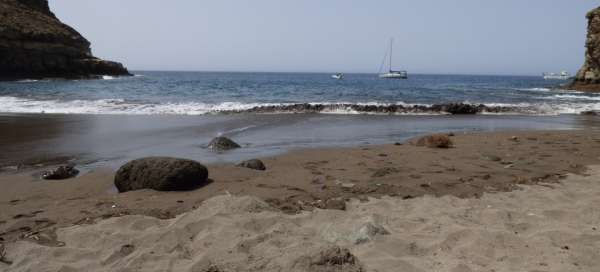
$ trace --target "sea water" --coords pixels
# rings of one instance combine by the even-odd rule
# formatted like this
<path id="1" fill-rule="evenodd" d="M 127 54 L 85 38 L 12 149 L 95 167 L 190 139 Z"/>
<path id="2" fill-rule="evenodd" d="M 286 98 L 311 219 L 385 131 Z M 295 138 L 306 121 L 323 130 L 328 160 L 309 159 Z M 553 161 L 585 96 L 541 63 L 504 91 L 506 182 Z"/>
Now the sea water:
<path id="1" fill-rule="evenodd" d="M 510 76 L 424 75 L 412 75 L 406 80 L 383 80 L 372 74 L 346 74 L 344 80 L 334 80 L 327 74 L 290 73 L 136 72 L 137 76 L 109 78 L 94 80 L 43 80 L 0 83 L 0 166 L 13 164 L 22 160 L 60 156 L 75 157 L 79 163 L 94 165 L 105 164 L 116 167 L 129 159 L 155 155 L 183 157 L 206 162 L 234 162 L 242 159 L 275 155 L 294 149 L 340 147 L 401 142 L 411 137 L 434 132 L 464 132 L 532 129 L 594 129 L 598 126 L 596 117 L 578 115 L 581 111 L 600 110 L 600 95 L 555 89 L 563 81 L 545 81 L 539 77 Z M 403 113 L 381 113 L 366 107 L 363 112 L 354 110 L 353 105 L 432 105 L 441 103 L 467 103 L 509 107 L 511 111 L 497 113 L 460 116 L 437 112 Z M 230 137 L 244 147 L 230 152 L 214 153 L 205 148 L 212 138 L 221 135 Z M 321 106 L 310 112 L 301 111 L 304 107 L 284 107 L 304 103 Z M 259 114 L 253 108 L 271 106 Z"/>

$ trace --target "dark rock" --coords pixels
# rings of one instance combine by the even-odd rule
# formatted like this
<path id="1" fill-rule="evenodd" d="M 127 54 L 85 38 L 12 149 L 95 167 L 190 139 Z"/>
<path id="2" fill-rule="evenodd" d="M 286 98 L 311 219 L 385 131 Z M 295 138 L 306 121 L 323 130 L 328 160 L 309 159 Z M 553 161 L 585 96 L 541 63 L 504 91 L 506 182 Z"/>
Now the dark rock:
<path id="1" fill-rule="evenodd" d="M 450 103 L 448 104 L 433 105 L 432 108 L 435 109 L 440 112 L 446 112 L 452 114 L 476 114 L 482 111 L 486 107 L 482 104 L 478 105 L 459 103 Z"/>
<path id="2" fill-rule="evenodd" d="M 164 157 L 149 157 L 134 160 L 124 165 L 117 171 L 114 181 L 115 185 L 120 192 L 143 189 L 152 189 L 160 191 L 177 191 L 194 189 L 208 184 L 208 171 L 206 167 L 199 163 L 192 160 Z"/>
<path id="3" fill-rule="evenodd" d="M 225 151 L 233 149 L 240 148 L 241 146 L 227 137 L 216 137 L 209 143 L 208 148 L 214 151 Z"/>
<path id="4" fill-rule="evenodd" d="M 262 161 L 257 159 L 250 159 L 252 160 L 247 160 L 240 163 L 235 166 L 242 167 L 243 167 L 251 169 L 263 171 L 266 170 L 266 167 Z"/>
<path id="5" fill-rule="evenodd" d="M 453 146 L 453 143 L 449 136 L 445 134 L 432 134 L 434 135 L 430 135 L 419 138 L 415 140 L 411 141 L 411 143 L 417 146 L 426 146 L 430 148 L 449 148 Z"/>
<path id="6" fill-rule="evenodd" d="M 358 260 L 349 250 L 345 248 L 341 248 L 337 246 L 332 247 L 328 248 L 313 256 L 310 265 L 310 271 L 329 271 L 361 272 L 366 270 L 361 265 Z"/>
<path id="7" fill-rule="evenodd" d="M 581 115 L 592 116 L 597 116 L 600 114 L 596 111 L 583 111 L 579 114 Z"/>
<path id="8" fill-rule="evenodd" d="M 519 112 L 524 109 L 517 107 L 487 106 L 480 104 L 469 104 L 459 103 L 439 104 L 430 106 L 422 105 L 365 105 L 344 103 L 334 104 L 312 104 L 304 103 L 302 104 L 259 106 L 248 109 L 240 110 L 222 111 L 225 113 L 280 113 L 284 112 L 297 113 L 315 113 L 327 111 L 351 111 L 363 113 L 395 114 L 398 113 L 434 113 L 445 112 L 453 114 L 475 114 L 483 112 L 497 113 L 508 112 Z"/>
<path id="9" fill-rule="evenodd" d="M 585 46 L 586 46 L 585 62 L 581 69 L 577 73 L 573 82 L 568 88 L 583 91 L 600 91 L 600 8 L 596 8 L 587 14 L 588 26 L 588 32 Z"/>
<path id="10" fill-rule="evenodd" d="M 101 60 L 93 56 L 91 52 L 90 43 L 75 30 L 64 24 L 50 11 L 47 0 L 0 0 L 0 80 L 11 80 L 27 78 L 94 78 L 104 75 L 118 76 L 123 75 L 131 75 L 122 64 L 114 62 Z"/>
<path id="11" fill-rule="evenodd" d="M 79 174 L 79 170 L 78 170 L 73 166 L 75 165 L 63 165 L 65 166 L 60 166 L 54 170 L 42 173 L 41 177 L 46 180 L 59 180 L 71 178 L 76 176 Z"/>

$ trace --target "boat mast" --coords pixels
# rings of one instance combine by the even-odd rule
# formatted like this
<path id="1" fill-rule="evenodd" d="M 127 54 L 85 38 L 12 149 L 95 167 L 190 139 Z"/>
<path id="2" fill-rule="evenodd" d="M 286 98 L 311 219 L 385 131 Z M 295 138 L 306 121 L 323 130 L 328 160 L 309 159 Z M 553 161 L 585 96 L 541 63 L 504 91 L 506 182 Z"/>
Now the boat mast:
<path id="1" fill-rule="evenodd" d="M 392 62 L 393 46 L 393 38 L 391 38 L 390 41 L 390 51 L 389 68 L 389 72 L 392 72 Z"/>

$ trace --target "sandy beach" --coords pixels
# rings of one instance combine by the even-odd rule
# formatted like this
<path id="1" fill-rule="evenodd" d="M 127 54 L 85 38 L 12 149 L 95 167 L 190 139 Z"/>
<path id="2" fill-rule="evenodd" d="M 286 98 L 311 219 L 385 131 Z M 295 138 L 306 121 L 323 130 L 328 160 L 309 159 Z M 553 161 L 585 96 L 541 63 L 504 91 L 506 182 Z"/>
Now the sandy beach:
<path id="1" fill-rule="evenodd" d="M 467 133 L 451 136 L 453 147 L 448 149 L 420 147 L 406 142 L 350 148 L 306 149 L 262 159 L 267 167 L 267 171 L 257 171 L 228 164 L 208 164 L 210 184 L 197 190 L 182 192 L 135 191 L 118 194 L 113 184 L 114 170 L 100 168 L 66 181 L 42 181 L 36 176 L 43 168 L 4 172 L 0 177 L 0 235 L 7 252 L 0 267 L 9 271 L 71 270 L 102 271 L 119 269 L 153 271 L 175 270 L 196 271 L 330 271 L 348 266 L 347 271 L 390 271 L 402 264 L 409 271 L 555 271 L 592 271 L 599 268 L 597 257 L 598 240 L 594 230 L 598 227 L 597 200 L 600 184 L 596 184 L 600 153 L 600 133 L 590 130 Z M 321 251 L 333 246 L 341 247 L 339 254 L 353 254 L 347 263 L 314 267 Z"/>

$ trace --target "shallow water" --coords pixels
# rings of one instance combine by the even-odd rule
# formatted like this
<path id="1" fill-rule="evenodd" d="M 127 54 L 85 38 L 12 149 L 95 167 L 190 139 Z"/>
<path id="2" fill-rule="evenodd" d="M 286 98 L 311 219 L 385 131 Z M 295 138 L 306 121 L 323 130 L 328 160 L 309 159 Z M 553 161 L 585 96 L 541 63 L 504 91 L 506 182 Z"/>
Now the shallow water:
<path id="1" fill-rule="evenodd" d="M 91 168 L 101 166 L 116 167 L 128 160 L 153 155 L 184 157 L 207 163 L 233 162 L 248 158 L 269 156 L 296 149 L 327 147 L 342 147 L 399 142 L 418 135 L 436 132 L 463 132 L 536 129 L 597 129 L 599 121 L 594 117 L 569 115 L 555 116 L 516 116 L 494 115 L 455 116 L 338 115 L 318 114 L 247 114 L 190 116 L 162 115 L 139 116 L 135 115 L 2 114 L 0 118 L 0 165 L 10 165 L 24 160 L 41 157 L 50 158 L 60 156 L 75 157 L 78 163 L 87 164 Z M 223 153 L 214 153 L 205 148 L 211 139 L 220 135 L 228 136 L 241 144 L 243 148 Z"/>

